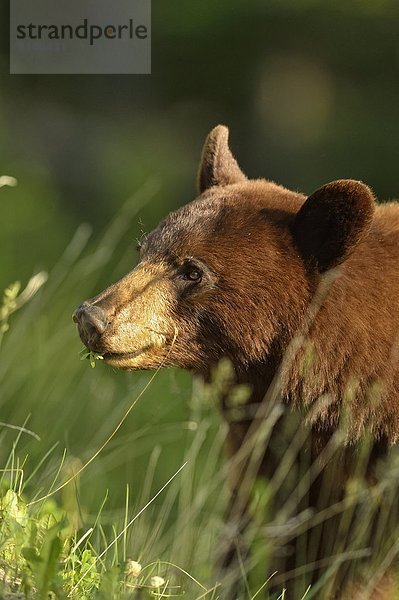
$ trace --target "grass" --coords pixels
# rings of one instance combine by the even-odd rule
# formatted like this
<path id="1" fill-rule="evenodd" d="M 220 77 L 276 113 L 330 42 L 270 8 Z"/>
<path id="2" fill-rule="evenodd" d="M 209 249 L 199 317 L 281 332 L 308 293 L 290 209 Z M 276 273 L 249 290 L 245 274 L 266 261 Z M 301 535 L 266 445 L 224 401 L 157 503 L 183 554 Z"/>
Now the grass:
<path id="1" fill-rule="evenodd" d="M 17 282 L 7 287 L 0 308 L 0 461 L 0 595 L 5 598 L 133 599 L 183 597 L 191 600 L 228 598 L 230 580 L 214 569 L 219 544 L 226 534 L 222 519 L 228 502 L 228 478 L 234 466 L 248 459 L 248 474 L 261 458 L 258 449 L 268 445 L 283 408 L 272 402 L 252 440 L 236 457 L 226 462 L 222 451 L 227 429 L 215 406 L 231 375 L 229 364 L 221 362 L 210 387 L 175 369 L 149 373 L 121 373 L 104 366 L 89 352 L 86 363 L 79 361 L 81 346 L 70 316 L 75 306 L 127 271 L 133 264 L 134 227 L 140 207 L 157 195 L 157 187 L 152 181 L 130 199 L 101 238 L 92 243 L 88 226 L 81 226 L 60 260 L 49 273 L 38 272 L 24 288 Z M 375 537 L 382 549 L 369 582 L 378 581 L 399 554 L 397 523 L 390 521 L 399 482 L 398 456 L 393 455 L 371 490 L 362 484 L 361 472 L 365 457 L 360 457 L 345 500 L 317 513 L 299 508 L 319 467 L 305 459 L 298 473 L 294 462 L 304 442 L 302 429 L 289 417 L 273 451 L 278 455 L 277 466 L 270 482 L 257 481 L 249 497 L 253 518 L 244 538 L 253 551 L 248 558 L 243 555 L 234 577 L 240 580 L 242 600 L 284 600 L 286 593 L 269 559 L 293 532 L 303 531 L 317 548 L 318 525 L 340 514 L 339 535 L 329 540 L 335 560 L 327 565 L 319 582 L 295 594 L 295 600 L 319 599 L 327 581 L 334 581 L 337 564 L 366 558 L 371 551 L 364 540 L 369 536 L 371 519 L 378 509 L 381 514 Z M 232 418 L 239 416 L 249 390 L 240 386 L 230 396 Z M 340 443 L 339 431 L 325 452 L 333 455 Z"/>
<path id="2" fill-rule="evenodd" d="M 74 307 L 134 264 L 134 235 L 129 230 L 140 207 L 157 193 L 157 185 L 150 183 L 126 203 L 97 244 L 90 241 L 90 229 L 83 224 L 51 273 L 35 275 L 22 292 L 20 283 L 11 284 L 5 292 L 0 312 L 1 472 L 0 590 L 11 597 L 48 598 L 49 592 L 58 598 L 105 598 L 185 596 L 191 598 L 217 598 L 211 572 L 211 555 L 221 521 L 225 498 L 217 490 L 209 491 L 211 478 L 219 470 L 224 434 L 215 409 L 192 393 L 190 377 L 174 370 L 150 374 L 116 373 L 100 364 L 93 371 L 79 360 L 81 345 L 70 317 Z M 136 577 L 130 566 L 134 560 L 143 567 Z"/>

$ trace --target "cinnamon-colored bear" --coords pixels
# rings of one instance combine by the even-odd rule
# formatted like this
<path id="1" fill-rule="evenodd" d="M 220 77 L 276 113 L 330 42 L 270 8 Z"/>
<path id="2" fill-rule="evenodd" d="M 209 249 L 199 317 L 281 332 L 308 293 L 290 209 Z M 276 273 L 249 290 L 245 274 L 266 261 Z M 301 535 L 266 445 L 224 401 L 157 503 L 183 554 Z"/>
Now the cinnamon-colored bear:
<path id="1" fill-rule="evenodd" d="M 256 535 L 265 541 L 265 578 L 277 570 L 269 589 L 287 589 L 285 597 L 299 600 L 310 584 L 310 597 L 324 600 L 381 599 L 396 598 L 394 583 L 395 544 L 397 533 L 395 471 L 390 463 L 384 468 L 379 466 L 399 437 L 398 333 L 399 329 L 399 207 L 393 203 L 377 205 L 370 189 L 360 181 L 340 180 L 325 185 L 307 197 L 263 179 L 247 180 L 228 147 L 228 129 L 220 125 L 211 131 L 205 143 L 199 173 L 199 198 L 172 213 L 141 241 L 140 262 L 131 273 L 76 309 L 75 316 L 81 338 L 88 348 L 102 354 L 106 363 L 121 369 L 149 369 L 173 365 L 192 370 L 209 380 L 211 371 L 221 358 L 228 357 L 234 368 L 234 383 L 249 384 L 251 393 L 244 406 L 231 406 L 228 393 L 220 400 L 229 428 L 227 447 L 233 459 L 232 498 L 229 514 L 232 547 L 241 548 L 242 561 L 260 515 L 253 515 L 253 484 L 256 478 L 266 478 L 268 493 L 266 526 L 259 526 Z M 234 569 L 234 553 L 226 551 L 225 566 Z M 225 595 L 230 600 L 238 595 L 234 586 Z"/>

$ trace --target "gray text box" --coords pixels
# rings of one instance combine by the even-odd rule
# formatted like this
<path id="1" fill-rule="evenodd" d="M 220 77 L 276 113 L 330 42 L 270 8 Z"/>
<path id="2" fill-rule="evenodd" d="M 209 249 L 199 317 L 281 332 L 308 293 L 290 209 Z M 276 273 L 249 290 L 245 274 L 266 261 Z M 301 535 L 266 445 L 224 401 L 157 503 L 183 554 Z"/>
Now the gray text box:
<path id="1" fill-rule="evenodd" d="M 10 0 L 10 73 L 19 74 L 147 74 L 151 72 L 151 0 Z"/>

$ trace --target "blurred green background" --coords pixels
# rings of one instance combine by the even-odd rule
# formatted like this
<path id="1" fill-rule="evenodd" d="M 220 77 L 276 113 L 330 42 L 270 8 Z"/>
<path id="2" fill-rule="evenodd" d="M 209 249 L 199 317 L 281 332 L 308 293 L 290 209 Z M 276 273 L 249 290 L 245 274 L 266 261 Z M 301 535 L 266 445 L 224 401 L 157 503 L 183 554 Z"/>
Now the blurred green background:
<path id="1" fill-rule="evenodd" d="M 152 55 L 152 76 L 8 76 L 7 36 L 3 35 L 2 75 L 0 85 L 0 163 L 3 171 L 18 177 L 19 187 L 2 195 L 1 281 L 3 285 L 16 276 L 26 278 L 35 268 L 52 266 L 80 223 L 89 222 L 97 235 L 130 194 L 150 178 L 157 178 L 162 188 L 156 199 L 140 213 L 144 229 L 151 229 L 163 214 L 195 196 L 195 175 L 203 138 L 211 127 L 220 122 L 230 125 L 232 146 L 247 174 L 254 177 L 265 176 L 307 193 L 326 181 L 341 177 L 359 178 L 370 184 L 381 199 L 397 195 L 398 142 L 399 6 L 395 0 L 368 0 L 324 2 L 313 0 L 241 0 L 193 3 L 153 1 Z M 4 33 L 8 22 L 2 19 Z"/>
<path id="2" fill-rule="evenodd" d="M 28 453 L 26 469 L 28 476 L 54 443 L 60 444 L 26 489 L 30 496 L 47 489 L 63 451 L 83 462 L 102 444 L 151 375 L 116 373 L 100 364 L 93 370 L 79 360 L 80 344 L 70 317 L 75 306 L 125 273 L 135 262 L 135 239 L 155 226 L 162 215 L 194 198 L 196 173 L 202 143 L 209 129 L 219 122 L 230 126 L 231 146 L 245 172 L 252 177 L 266 177 L 307 194 L 330 180 L 346 177 L 360 179 L 369 184 L 382 201 L 399 195 L 399 3 L 395 0 L 368 0 L 324 2 L 317 0 L 223 0 L 186 3 L 154 0 L 152 26 L 152 76 L 8 76 L 7 13 L 3 3 L 0 93 L 0 173 L 17 177 L 18 187 L 0 189 L 0 290 L 16 279 L 26 283 L 31 275 L 42 269 L 50 272 L 49 282 L 31 303 L 12 318 L 0 355 L 0 421 L 21 426 L 29 414 L 28 426 L 40 436 L 41 442 L 23 435 L 18 447 L 21 462 Z M 156 466 L 149 486 L 154 492 L 179 467 L 198 436 L 198 428 L 205 427 L 198 452 L 197 473 L 214 444 L 221 426 L 216 409 L 198 404 L 189 375 L 172 369 L 158 375 L 113 441 L 82 475 L 79 487 L 83 519 L 97 510 L 106 491 L 110 490 L 107 508 L 112 512 L 123 507 L 126 484 L 131 485 L 133 501 L 139 502 L 152 455 Z M 6 460 L 16 434 L 8 428 L 0 428 L 2 460 Z M 212 519 L 205 505 L 200 508 Z"/>

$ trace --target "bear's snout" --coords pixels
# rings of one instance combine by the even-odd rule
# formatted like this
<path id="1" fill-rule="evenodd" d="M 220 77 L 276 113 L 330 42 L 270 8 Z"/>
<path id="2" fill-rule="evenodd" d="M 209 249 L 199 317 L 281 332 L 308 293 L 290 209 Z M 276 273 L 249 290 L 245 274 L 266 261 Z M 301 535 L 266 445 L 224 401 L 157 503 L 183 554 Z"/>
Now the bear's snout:
<path id="1" fill-rule="evenodd" d="M 98 306 L 83 302 L 75 311 L 73 315 L 74 322 L 77 323 L 79 334 L 83 342 L 89 349 L 94 350 L 98 348 L 99 341 L 101 336 L 104 332 L 109 324 L 109 317 L 105 311 Z"/>

